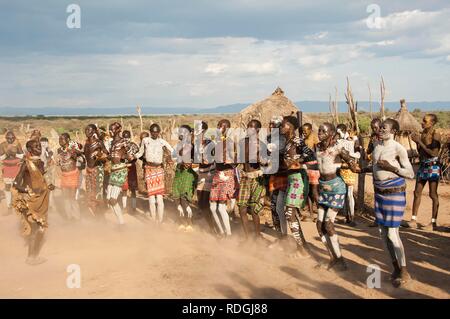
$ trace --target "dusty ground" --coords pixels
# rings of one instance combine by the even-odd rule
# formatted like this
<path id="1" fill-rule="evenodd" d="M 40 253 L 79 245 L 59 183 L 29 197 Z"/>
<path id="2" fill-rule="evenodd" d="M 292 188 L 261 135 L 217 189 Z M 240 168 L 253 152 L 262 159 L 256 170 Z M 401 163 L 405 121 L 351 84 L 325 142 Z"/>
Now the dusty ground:
<path id="1" fill-rule="evenodd" d="M 0 216 L 0 298 L 7 298 L 263 298 L 450 298 L 450 234 L 444 226 L 440 232 L 400 229 L 407 255 L 409 269 L 414 279 L 404 287 L 399 289 L 393 288 L 388 280 L 391 267 L 375 228 L 368 228 L 366 219 L 360 218 L 356 229 L 342 224 L 337 225 L 344 256 L 348 259 L 349 270 L 342 274 L 315 268 L 316 263 L 313 259 L 299 260 L 290 258 L 286 251 L 268 248 L 263 244 L 239 245 L 239 224 L 233 223 L 235 234 L 230 240 L 220 241 L 208 234 L 203 220 L 197 220 L 195 233 L 181 233 L 176 230 L 173 211 L 169 202 L 167 223 L 159 227 L 147 220 L 126 215 L 127 228 L 122 231 L 116 230 L 114 217 L 110 213 L 105 224 L 86 217 L 80 223 L 66 223 L 59 215 L 55 204 L 49 216 L 50 226 L 42 255 L 48 259 L 46 263 L 36 266 L 29 266 L 24 263 L 26 252 L 23 240 L 18 234 L 18 219 L 16 215 Z M 305 235 L 311 246 L 317 260 L 325 262 L 327 256 L 324 248 L 319 240 L 313 223 L 303 223 Z M 440 225 L 450 226 L 450 185 L 441 185 L 439 192 L 441 197 Z M 380 289 L 370 289 L 366 287 L 367 269 L 368 264 L 378 264 L 382 271 Z M 78 264 L 81 268 L 81 288 L 71 289 L 66 287 L 67 267 L 71 264 Z M 431 202 L 424 192 L 419 222 L 428 223 L 431 217 Z M 410 219 L 411 211 L 413 182 L 408 182 L 408 203 L 406 219 Z M 269 240 L 274 240 L 273 231 L 266 227 L 264 236 Z M 371 198 L 370 176 L 367 180 L 367 197 Z M 3 199 L 0 205 L 0 213 L 6 213 L 5 204 Z M 56 192 L 56 205 L 60 195 Z"/>

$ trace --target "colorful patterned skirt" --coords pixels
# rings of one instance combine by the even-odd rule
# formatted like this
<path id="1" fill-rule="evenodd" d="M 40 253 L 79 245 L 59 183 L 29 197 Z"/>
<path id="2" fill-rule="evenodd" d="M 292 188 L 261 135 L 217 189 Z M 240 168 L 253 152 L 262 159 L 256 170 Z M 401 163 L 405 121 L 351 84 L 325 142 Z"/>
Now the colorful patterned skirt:
<path id="1" fill-rule="evenodd" d="M 113 164 L 111 168 L 111 172 L 109 178 L 109 185 L 115 186 L 121 188 L 122 188 L 126 181 L 128 174 L 128 166 L 125 164 L 121 163 L 119 164 Z"/>
<path id="2" fill-rule="evenodd" d="M 298 172 L 287 175 L 287 180 L 286 197 L 285 202 L 286 206 L 291 207 L 299 208 L 300 209 L 304 207 L 306 202 L 305 199 L 307 198 L 309 190 L 309 184 L 307 174 L 307 172 L 303 169 Z"/>
<path id="3" fill-rule="evenodd" d="M 145 178 L 148 196 L 163 195 L 165 194 L 165 181 L 164 183 L 165 174 L 164 169 L 161 167 L 153 167 L 149 165 L 145 166 Z"/>
<path id="4" fill-rule="evenodd" d="M 383 181 L 374 181 L 375 195 L 375 209 L 376 221 L 378 225 L 389 227 L 399 227 L 403 219 L 404 212 L 406 205 L 406 183 L 404 178 L 399 177 L 394 179 Z"/>
<path id="5" fill-rule="evenodd" d="M 253 177 L 242 176 L 240 179 L 240 185 L 239 192 L 237 198 L 237 205 L 240 207 L 247 207 L 251 209 L 254 213 L 259 214 L 262 210 L 264 206 L 264 198 L 266 190 L 264 184 L 264 180 L 263 176 Z"/>
<path id="6" fill-rule="evenodd" d="M 420 181 L 439 181 L 440 178 L 441 168 L 439 164 L 438 158 L 432 158 L 421 162 L 417 173 L 417 180 Z"/>
<path id="7" fill-rule="evenodd" d="M 88 199 L 88 207 L 94 210 L 100 204 L 103 197 L 104 173 L 103 166 L 96 166 L 93 168 L 86 167 L 86 178 L 85 180 L 87 197 Z"/>
<path id="8" fill-rule="evenodd" d="M 77 189 L 79 185 L 80 177 L 80 170 L 77 168 L 72 171 L 68 172 L 61 171 L 60 188 L 67 189 Z"/>
<path id="9" fill-rule="evenodd" d="M 220 171 L 216 170 L 213 177 L 211 189 L 210 194 L 210 201 L 226 201 L 230 199 L 234 198 L 236 190 L 236 183 L 234 169 L 228 169 Z"/>
<path id="10" fill-rule="evenodd" d="M 197 184 L 198 177 L 197 173 L 192 170 L 192 168 L 186 169 L 182 169 L 177 167 L 174 178 L 172 188 L 172 197 L 175 199 L 185 199 L 191 203 Z"/>
<path id="11" fill-rule="evenodd" d="M 319 202 L 318 200 L 319 205 L 330 208 L 338 209 L 342 209 L 344 206 L 346 194 L 346 184 L 340 176 L 338 176 L 331 180 L 327 181 L 319 180 Z"/>

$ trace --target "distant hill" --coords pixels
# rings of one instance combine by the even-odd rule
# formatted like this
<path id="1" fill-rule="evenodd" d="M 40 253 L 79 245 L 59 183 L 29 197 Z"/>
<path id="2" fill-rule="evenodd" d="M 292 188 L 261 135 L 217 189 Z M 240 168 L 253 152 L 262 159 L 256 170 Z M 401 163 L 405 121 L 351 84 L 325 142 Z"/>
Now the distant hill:
<path id="1" fill-rule="evenodd" d="M 132 107 L 66 107 L 62 108 L 56 107 L 43 108 L 29 107 L 0 107 L 0 116 L 8 117 L 19 116 L 101 116 L 132 115 L 137 114 L 134 106 Z M 142 107 L 143 114 L 148 115 L 192 114 L 204 114 L 235 113 L 239 112 L 252 103 L 238 103 L 236 104 L 226 105 L 209 108 L 166 107 Z M 450 111 L 450 101 L 438 101 L 436 102 L 408 102 L 408 108 L 411 112 L 415 109 L 419 109 L 423 111 L 430 111 L 445 110 Z M 328 101 L 299 101 L 294 102 L 302 111 L 313 113 L 329 111 L 329 105 Z M 399 102 L 386 102 L 385 107 L 391 111 L 395 111 L 399 109 Z M 361 111 L 369 111 L 369 101 L 360 101 L 357 108 Z M 340 112 L 346 112 L 347 107 L 345 102 L 339 101 L 338 106 Z M 379 104 L 374 102 L 372 111 L 377 112 L 379 109 Z"/>

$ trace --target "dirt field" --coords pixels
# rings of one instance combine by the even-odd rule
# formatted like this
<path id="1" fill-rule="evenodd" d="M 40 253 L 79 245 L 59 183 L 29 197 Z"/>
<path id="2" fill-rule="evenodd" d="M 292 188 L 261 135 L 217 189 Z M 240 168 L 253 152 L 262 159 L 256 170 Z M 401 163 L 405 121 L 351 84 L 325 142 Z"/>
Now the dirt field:
<path id="1" fill-rule="evenodd" d="M 42 255 L 48 259 L 46 263 L 36 266 L 29 266 L 24 263 L 26 252 L 23 240 L 18 233 L 18 217 L 14 214 L 0 217 L 0 298 L 7 298 L 265 298 L 450 298 L 450 235 L 446 227 L 437 232 L 418 230 L 400 229 L 406 251 L 408 264 L 413 280 L 401 289 L 394 289 L 388 280 L 391 266 L 375 228 L 369 228 L 367 220 L 360 217 L 356 229 L 342 224 L 336 224 L 344 256 L 348 260 L 349 270 L 343 274 L 316 268 L 314 259 L 293 259 L 289 256 L 290 250 L 270 249 L 264 243 L 239 244 L 240 224 L 233 222 L 234 237 L 222 242 L 206 232 L 207 227 L 202 219 L 196 221 L 196 231 L 192 233 L 179 232 L 174 221 L 174 209 L 167 200 L 167 222 L 159 227 L 145 218 L 126 215 L 126 229 L 118 232 L 113 215 L 108 213 L 106 223 L 96 222 L 83 213 L 84 219 L 78 223 L 65 223 L 58 213 L 59 195 L 56 191 L 54 204 L 49 214 L 50 226 Z M 305 234 L 318 261 L 326 262 L 327 254 L 317 235 L 315 224 L 303 223 Z M 440 185 L 441 207 L 438 221 L 441 226 L 450 225 L 450 185 Z M 368 264 L 378 264 L 382 271 L 380 289 L 368 289 L 366 283 Z M 81 270 L 81 288 L 68 289 L 66 285 L 69 264 L 78 264 Z M 418 222 L 428 223 L 431 217 L 431 202 L 425 192 Z M 408 185 L 408 203 L 406 219 L 410 219 L 412 198 L 413 180 Z M 369 204 L 372 197 L 371 179 L 368 175 L 366 197 Z M 264 236 L 269 240 L 274 241 L 273 230 L 266 226 Z M 0 208 L 1 213 L 7 212 L 3 199 Z"/>

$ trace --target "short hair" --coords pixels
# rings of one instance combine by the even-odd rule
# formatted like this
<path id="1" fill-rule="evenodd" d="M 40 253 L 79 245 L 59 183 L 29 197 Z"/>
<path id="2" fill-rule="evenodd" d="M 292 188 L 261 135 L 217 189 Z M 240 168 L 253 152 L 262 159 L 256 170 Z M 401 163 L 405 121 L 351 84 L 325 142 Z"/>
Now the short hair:
<path id="1" fill-rule="evenodd" d="M 305 127 L 311 130 L 312 130 L 312 124 L 310 123 L 307 123 L 303 124 L 303 127 Z"/>
<path id="2" fill-rule="evenodd" d="M 436 115 L 431 113 L 424 115 L 430 117 L 433 122 L 433 124 L 436 124 L 438 121 L 438 119 Z"/>
<path id="3" fill-rule="evenodd" d="M 386 123 L 387 123 L 391 125 L 392 129 L 396 132 L 398 132 L 400 129 L 399 122 L 397 120 L 390 118 L 387 119 L 383 122 Z"/>
<path id="4" fill-rule="evenodd" d="M 149 137 L 150 134 L 148 133 L 150 132 L 144 131 L 140 133 L 140 138 L 147 137 Z"/>
<path id="5" fill-rule="evenodd" d="M 370 125 L 377 123 L 381 124 L 382 122 L 383 121 L 379 118 L 373 118 L 370 123 Z"/>
<path id="6" fill-rule="evenodd" d="M 332 123 L 326 122 L 322 124 L 322 126 L 326 126 L 328 129 L 329 130 L 333 133 L 334 133 L 336 132 L 336 128 L 335 127 Z"/>
<path id="7" fill-rule="evenodd" d="M 346 132 L 347 132 L 347 127 L 346 125 L 341 123 L 342 124 L 339 124 L 336 126 L 336 130 L 340 129 L 341 131 Z"/>
<path id="8" fill-rule="evenodd" d="M 294 128 L 294 129 L 298 129 L 299 127 L 299 123 L 297 117 L 290 115 L 288 116 L 283 117 L 283 121 L 285 121 L 291 124 Z"/>
<path id="9" fill-rule="evenodd" d="M 181 125 L 180 128 L 184 128 L 184 129 L 188 130 L 189 133 L 193 133 L 191 132 L 193 131 L 190 125 L 184 124 L 186 125 Z"/>
<path id="10" fill-rule="evenodd" d="M 70 136 L 69 133 L 65 133 L 67 132 L 63 133 L 62 132 L 61 136 L 69 140 L 70 140 Z"/>
<path id="11" fill-rule="evenodd" d="M 131 132 L 129 130 L 125 130 L 122 132 L 122 136 L 125 138 L 127 138 L 131 137 Z M 128 137 L 125 137 L 126 136 Z"/>
<path id="12" fill-rule="evenodd" d="M 149 131 L 151 132 L 157 130 L 155 131 L 161 132 L 161 127 L 156 123 L 154 123 L 150 125 Z"/>
<path id="13" fill-rule="evenodd" d="M 201 129 L 204 130 L 208 130 L 208 124 L 204 121 L 202 121 L 201 124 Z"/>
<path id="14" fill-rule="evenodd" d="M 251 119 L 253 120 L 250 120 L 247 126 L 248 126 L 252 123 L 255 123 L 257 128 L 260 129 L 262 126 L 262 124 L 259 120 L 255 119 Z"/>
<path id="15" fill-rule="evenodd" d="M 118 128 L 118 129 L 122 128 L 122 126 L 119 122 L 115 122 L 111 124 L 110 124 L 109 128 L 110 130 L 114 127 Z"/>
<path id="16" fill-rule="evenodd" d="M 218 122 L 217 126 L 221 126 L 222 123 L 224 123 L 228 125 L 230 128 L 231 126 L 231 122 L 227 119 L 222 119 Z"/>
<path id="17" fill-rule="evenodd" d="M 47 137 L 41 137 L 40 140 L 40 142 L 48 142 L 49 141 Z"/>
<path id="18" fill-rule="evenodd" d="M 26 145 L 26 149 L 29 151 L 31 150 L 33 142 L 34 143 L 40 143 L 36 140 L 34 139 L 30 139 L 32 140 L 27 141 Z"/>
<path id="19" fill-rule="evenodd" d="M 85 127 L 88 128 L 88 127 L 91 128 L 96 131 L 98 130 L 98 127 L 94 124 L 89 124 Z"/>

